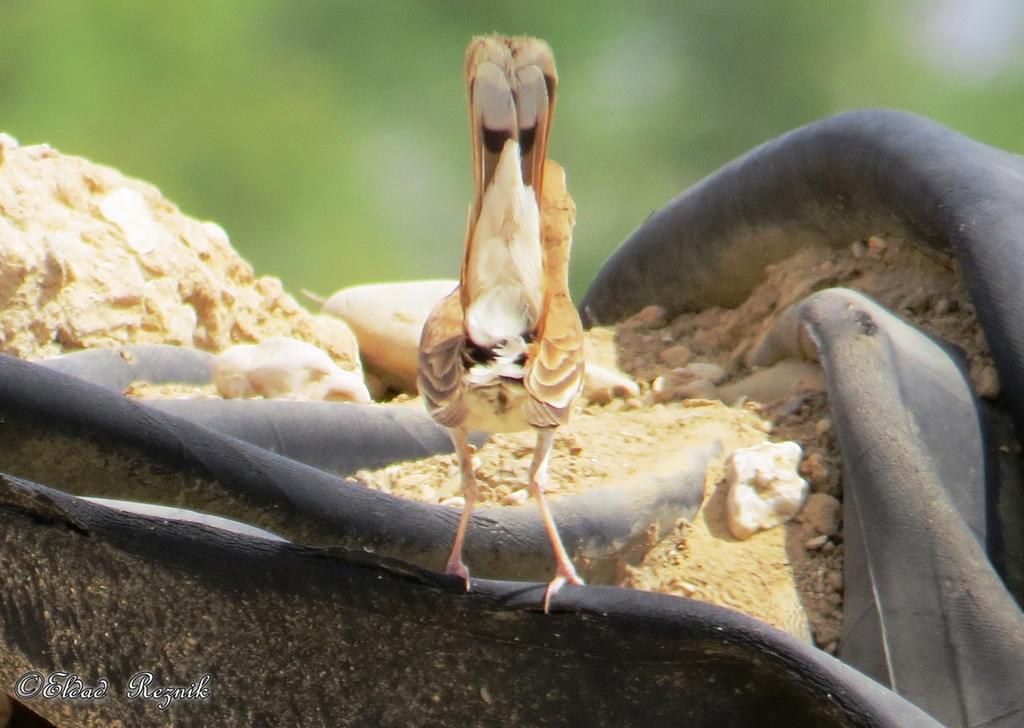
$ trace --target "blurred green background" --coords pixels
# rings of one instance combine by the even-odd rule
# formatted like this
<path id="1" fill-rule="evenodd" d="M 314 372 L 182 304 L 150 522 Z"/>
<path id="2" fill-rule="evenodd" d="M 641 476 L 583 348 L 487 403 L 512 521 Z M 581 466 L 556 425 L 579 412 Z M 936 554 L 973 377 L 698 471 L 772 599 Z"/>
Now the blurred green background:
<path id="1" fill-rule="evenodd" d="M 762 141 L 817 118 L 854 107 L 889 106 L 917 111 L 991 144 L 1024 152 L 1024 4 L 1020 0 L 818 1 L 814 0 L 633 2 L 336 2 L 304 0 L 226 0 L 198 3 L 73 0 L 0 0 L 0 127 L 24 143 L 45 142 L 152 182 L 188 213 L 223 224 L 236 248 L 263 274 L 279 275 L 294 294 L 301 286 L 324 293 L 359 282 L 457 275 L 471 180 L 462 68 L 464 47 L 472 34 L 496 31 L 545 37 L 556 51 L 561 84 L 549 155 L 564 165 L 579 210 L 571 278 L 577 296 L 612 249 L 654 209 L 703 176 Z"/>

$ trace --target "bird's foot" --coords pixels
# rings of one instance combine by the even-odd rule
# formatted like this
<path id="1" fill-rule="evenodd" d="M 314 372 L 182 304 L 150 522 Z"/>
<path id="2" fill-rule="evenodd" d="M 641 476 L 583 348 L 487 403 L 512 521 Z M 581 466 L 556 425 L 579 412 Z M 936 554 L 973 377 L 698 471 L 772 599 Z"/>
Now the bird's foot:
<path id="1" fill-rule="evenodd" d="M 549 613 L 550 603 L 551 598 L 567 583 L 575 585 L 585 585 L 584 581 L 576 572 L 574 567 L 571 563 L 559 563 L 556 576 L 549 584 L 545 592 L 543 607 L 545 614 Z"/>
<path id="2" fill-rule="evenodd" d="M 471 590 L 470 575 L 468 568 L 459 557 L 452 557 L 447 563 L 445 570 L 445 574 L 458 576 L 464 579 L 465 585 L 465 589 L 467 592 Z"/>

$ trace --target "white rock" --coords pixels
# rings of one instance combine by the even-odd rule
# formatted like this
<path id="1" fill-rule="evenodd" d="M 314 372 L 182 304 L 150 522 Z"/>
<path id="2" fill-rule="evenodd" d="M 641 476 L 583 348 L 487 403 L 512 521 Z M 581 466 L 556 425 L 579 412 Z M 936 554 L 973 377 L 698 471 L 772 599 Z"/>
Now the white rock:
<path id="1" fill-rule="evenodd" d="M 502 501 L 506 505 L 523 505 L 527 503 L 530 497 L 527 489 L 519 489 L 514 491 L 513 491 L 505 496 Z"/>
<path id="2" fill-rule="evenodd" d="M 729 529 L 734 537 L 741 540 L 748 538 L 758 531 L 774 527 L 790 520 L 800 509 L 808 494 L 809 484 L 799 475 L 797 470 L 801 455 L 801 447 L 796 442 L 766 443 L 757 446 L 738 449 L 732 453 L 727 462 L 726 481 L 728 488 L 726 504 Z"/>
<path id="3" fill-rule="evenodd" d="M 708 381 L 715 385 L 719 385 L 726 379 L 727 375 L 723 368 L 714 363 L 698 361 L 699 362 L 691 362 L 685 366 L 686 370 L 693 374 L 695 379 L 703 379 Z"/>
<path id="4" fill-rule="evenodd" d="M 621 372 L 596 364 L 588 362 L 585 369 L 583 396 L 589 402 L 600 404 L 606 404 L 616 398 L 640 397 L 640 390 L 638 384 L 633 380 Z"/>
<path id="5" fill-rule="evenodd" d="M 416 392 L 417 353 L 423 324 L 438 301 L 453 291 L 458 284 L 455 280 L 445 279 L 362 285 L 341 290 L 330 296 L 323 305 L 322 310 L 345 321 L 355 333 L 363 360 L 369 370 L 390 386 L 403 391 Z"/>
<path id="6" fill-rule="evenodd" d="M 214 380 L 218 393 L 224 398 L 240 398 L 258 396 L 269 398 L 338 399 L 365 403 L 370 401 L 369 392 L 359 375 L 342 369 L 322 350 L 315 346 L 289 337 L 271 337 L 260 343 L 236 345 L 219 354 L 214 361 Z"/>
<path id="7" fill-rule="evenodd" d="M 141 193 L 133 189 L 122 187 L 112 191 L 99 200 L 99 211 L 104 218 L 121 229 L 130 247 L 139 254 L 153 252 L 159 232 L 151 210 Z"/>

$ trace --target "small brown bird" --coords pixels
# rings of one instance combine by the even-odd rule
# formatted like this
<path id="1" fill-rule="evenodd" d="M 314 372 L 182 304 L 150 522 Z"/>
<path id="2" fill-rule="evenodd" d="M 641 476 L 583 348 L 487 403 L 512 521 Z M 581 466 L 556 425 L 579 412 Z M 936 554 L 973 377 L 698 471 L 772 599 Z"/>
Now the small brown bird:
<path id="1" fill-rule="evenodd" d="M 545 594 L 544 609 L 548 611 L 551 596 L 565 583 L 582 584 L 560 539 L 543 494 L 555 429 L 566 422 L 583 383 L 584 365 L 582 326 L 568 289 L 568 262 L 575 208 L 566 191 L 561 167 L 545 158 L 557 83 L 553 54 L 546 43 L 529 37 L 474 37 L 467 50 L 466 71 L 474 165 L 475 197 L 470 209 L 459 287 L 437 305 L 425 323 L 420 342 L 418 384 L 431 416 L 449 430 L 459 460 L 465 504 L 445 573 L 461 575 L 470 589 L 469 572 L 460 555 L 477 490 L 468 435 L 470 431 L 503 432 L 536 429 L 537 440 L 528 478 L 530 493 L 535 498 L 554 551 L 557 571 Z"/>

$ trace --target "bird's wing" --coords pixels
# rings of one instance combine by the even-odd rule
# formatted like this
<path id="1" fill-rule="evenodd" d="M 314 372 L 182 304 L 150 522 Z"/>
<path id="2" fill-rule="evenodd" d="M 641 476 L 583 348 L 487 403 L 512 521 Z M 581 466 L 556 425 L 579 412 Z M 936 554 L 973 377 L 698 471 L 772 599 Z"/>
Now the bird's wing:
<path id="1" fill-rule="evenodd" d="M 531 397 L 525 406 L 526 419 L 535 427 L 554 427 L 567 422 L 574 402 L 583 384 L 584 368 L 584 346 L 582 325 L 577 311 L 566 292 L 557 292 L 550 297 L 531 356 L 527 359 L 524 385 Z"/>
<path id="2" fill-rule="evenodd" d="M 464 422 L 468 414 L 468 407 L 464 398 L 461 384 L 464 371 L 462 356 L 465 338 L 463 317 L 458 288 L 437 304 L 423 326 L 418 355 L 418 387 L 427 404 L 428 411 L 437 422 L 447 427 L 457 427 Z"/>

